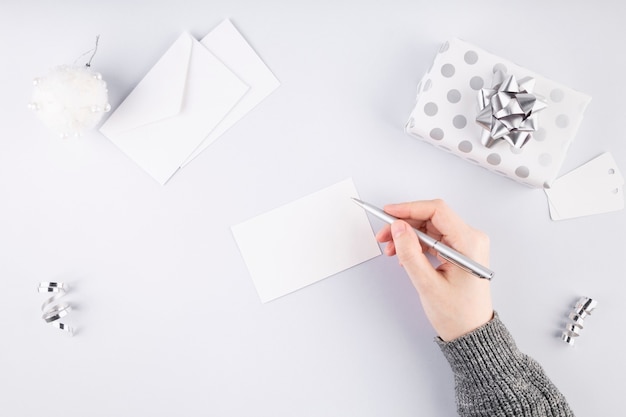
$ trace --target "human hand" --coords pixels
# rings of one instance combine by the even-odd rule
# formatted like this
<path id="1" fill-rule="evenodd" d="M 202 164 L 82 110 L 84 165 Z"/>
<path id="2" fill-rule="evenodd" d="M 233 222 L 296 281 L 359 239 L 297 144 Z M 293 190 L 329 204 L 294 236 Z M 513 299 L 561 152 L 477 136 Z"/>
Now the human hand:
<path id="1" fill-rule="evenodd" d="M 400 263 L 404 268 L 418 292 L 426 315 L 441 339 L 448 341 L 455 339 L 477 328 L 491 320 L 493 313 L 489 281 L 479 278 L 440 258 L 442 264 L 435 269 L 423 252 L 427 249 L 431 254 L 436 255 L 435 251 L 421 244 L 411 227 L 418 229 L 483 265 L 488 266 L 489 258 L 489 239 L 487 235 L 467 225 L 441 200 L 434 200 L 388 205 L 383 208 L 385 212 L 403 220 L 399 220 L 382 228 L 375 237 L 382 243 L 386 242 L 385 254 L 389 256 L 397 255 Z"/>

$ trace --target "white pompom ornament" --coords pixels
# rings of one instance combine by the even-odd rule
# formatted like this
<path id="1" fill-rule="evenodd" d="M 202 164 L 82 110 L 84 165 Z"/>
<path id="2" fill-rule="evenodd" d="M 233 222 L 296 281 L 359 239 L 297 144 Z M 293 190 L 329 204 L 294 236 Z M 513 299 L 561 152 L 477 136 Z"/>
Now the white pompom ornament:
<path id="1" fill-rule="evenodd" d="M 33 82 L 34 86 L 32 100 L 29 106 L 38 116 L 46 126 L 63 138 L 72 136 L 77 137 L 87 130 L 94 128 L 101 120 L 104 113 L 110 110 L 107 87 L 100 74 L 93 71 L 87 66 L 73 66 L 64 65 L 53 68 L 45 77 L 36 78 Z"/>

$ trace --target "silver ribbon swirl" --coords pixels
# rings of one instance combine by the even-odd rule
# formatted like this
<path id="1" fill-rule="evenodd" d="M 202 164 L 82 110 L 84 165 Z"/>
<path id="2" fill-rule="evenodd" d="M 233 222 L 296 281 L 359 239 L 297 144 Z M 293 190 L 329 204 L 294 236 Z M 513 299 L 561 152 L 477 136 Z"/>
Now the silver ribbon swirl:
<path id="1" fill-rule="evenodd" d="M 524 77 L 518 81 L 514 75 L 508 75 L 497 69 L 494 75 L 491 88 L 484 88 L 479 91 L 478 99 L 479 103 L 479 111 L 476 121 L 483 128 L 481 140 L 482 144 L 489 148 L 495 143 L 501 140 L 508 142 L 511 146 L 521 149 L 532 137 L 532 133 L 538 129 L 538 122 L 536 113 L 546 108 L 547 103 L 532 93 L 536 79 L 532 77 Z"/>
<path id="2" fill-rule="evenodd" d="M 71 336 L 75 333 L 73 328 L 61 322 L 60 319 L 66 316 L 73 309 L 69 303 L 59 301 L 67 292 L 68 286 L 61 282 L 39 282 L 38 292 L 43 293 L 55 293 L 54 295 L 46 299 L 41 306 L 42 313 L 42 319 L 54 327 L 66 332 Z"/>
<path id="3" fill-rule="evenodd" d="M 563 341 L 570 345 L 574 345 L 575 341 L 575 338 L 579 336 L 584 324 L 584 318 L 590 315 L 597 306 L 598 302 L 595 300 L 588 297 L 581 297 L 576 304 L 573 311 L 569 315 L 570 322 L 567 323 L 565 331 L 563 331 L 561 337 Z"/>

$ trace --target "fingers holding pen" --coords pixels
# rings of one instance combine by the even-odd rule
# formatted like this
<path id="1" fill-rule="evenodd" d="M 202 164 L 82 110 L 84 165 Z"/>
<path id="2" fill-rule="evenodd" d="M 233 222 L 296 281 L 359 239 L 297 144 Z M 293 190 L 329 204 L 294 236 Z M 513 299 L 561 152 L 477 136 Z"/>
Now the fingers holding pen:
<path id="1" fill-rule="evenodd" d="M 468 225 L 442 200 L 436 199 L 437 200 L 417 201 L 413 202 L 387 205 L 384 208 L 385 212 L 399 218 L 404 219 L 414 227 L 424 232 L 435 239 L 444 243 L 468 255 L 475 251 L 473 246 L 479 243 L 483 246 L 488 246 L 488 240 L 482 232 L 474 229 Z"/>
<path id="2" fill-rule="evenodd" d="M 383 210 L 392 216 L 403 220 L 407 226 L 412 227 L 426 234 L 435 240 L 442 243 L 479 262 L 488 263 L 488 253 L 489 241 L 485 234 L 468 226 L 444 201 L 439 200 L 415 201 L 415 202 L 386 205 Z M 385 254 L 392 256 L 397 254 L 398 242 L 392 236 L 392 228 L 387 224 L 378 233 L 376 237 L 379 242 L 386 243 Z M 421 247 L 421 252 L 427 252 L 438 257 L 443 260 L 437 252 L 420 241 Z"/>
<path id="3" fill-rule="evenodd" d="M 429 235 L 436 240 L 440 240 L 443 236 L 436 227 L 434 227 L 429 217 L 422 217 L 425 212 L 427 216 L 429 211 L 422 212 L 412 209 L 413 206 L 418 205 L 424 202 L 418 201 L 418 202 L 395 204 L 385 206 L 384 211 L 406 222 L 409 226 Z M 376 235 L 377 241 L 381 243 L 387 243 L 385 250 L 385 254 L 392 256 L 396 254 L 395 245 L 392 236 L 391 225 L 384 225 Z M 423 252 L 427 251 L 435 255 L 435 252 L 420 242 L 421 248 Z M 404 217 L 406 216 L 419 216 L 417 217 Z"/>
<path id="4" fill-rule="evenodd" d="M 430 223 L 443 235 L 448 235 L 456 233 L 459 227 L 465 225 L 462 219 L 441 199 L 416 201 L 413 202 L 387 205 L 383 208 L 387 213 L 400 218 L 413 220 L 412 226 L 419 228 L 424 226 L 425 224 Z"/>
<path id="5" fill-rule="evenodd" d="M 376 235 L 376 240 L 380 243 L 386 243 L 384 250 L 385 255 L 390 256 L 394 256 L 397 254 L 396 247 L 392 233 L 391 225 L 385 225 L 380 229 Z M 419 241 L 420 247 L 422 252 L 429 251 L 430 253 L 431 248 L 427 247 Z M 413 227 L 408 224 L 409 228 Z M 405 223 L 409 224 L 406 220 Z"/>

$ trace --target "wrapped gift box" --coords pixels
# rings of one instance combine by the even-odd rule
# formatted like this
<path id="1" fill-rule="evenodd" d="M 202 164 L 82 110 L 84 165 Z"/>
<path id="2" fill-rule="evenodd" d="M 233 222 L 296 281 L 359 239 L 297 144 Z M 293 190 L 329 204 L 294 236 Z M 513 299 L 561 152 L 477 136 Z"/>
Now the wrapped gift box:
<path id="1" fill-rule="evenodd" d="M 416 136 L 433 145 L 496 173 L 533 187 L 547 187 L 557 175 L 580 124 L 586 107 L 591 100 L 589 96 L 534 73 L 509 61 L 489 53 L 469 43 L 455 39 L 444 44 L 436 56 L 430 70 L 424 76 L 418 86 L 417 103 L 406 126 L 407 133 Z M 482 127 L 476 123 L 479 107 L 478 95 L 481 88 L 491 88 L 494 75 L 498 70 L 521 79 L 532 76 L 535 80 L 534 94 L 546 103 L 546 107 L 538 113 L 538 129 L 532 133 L 532 138 L 521 148 L 515 147 L 500 139 L 489 148 L 481 143 Z"/>

